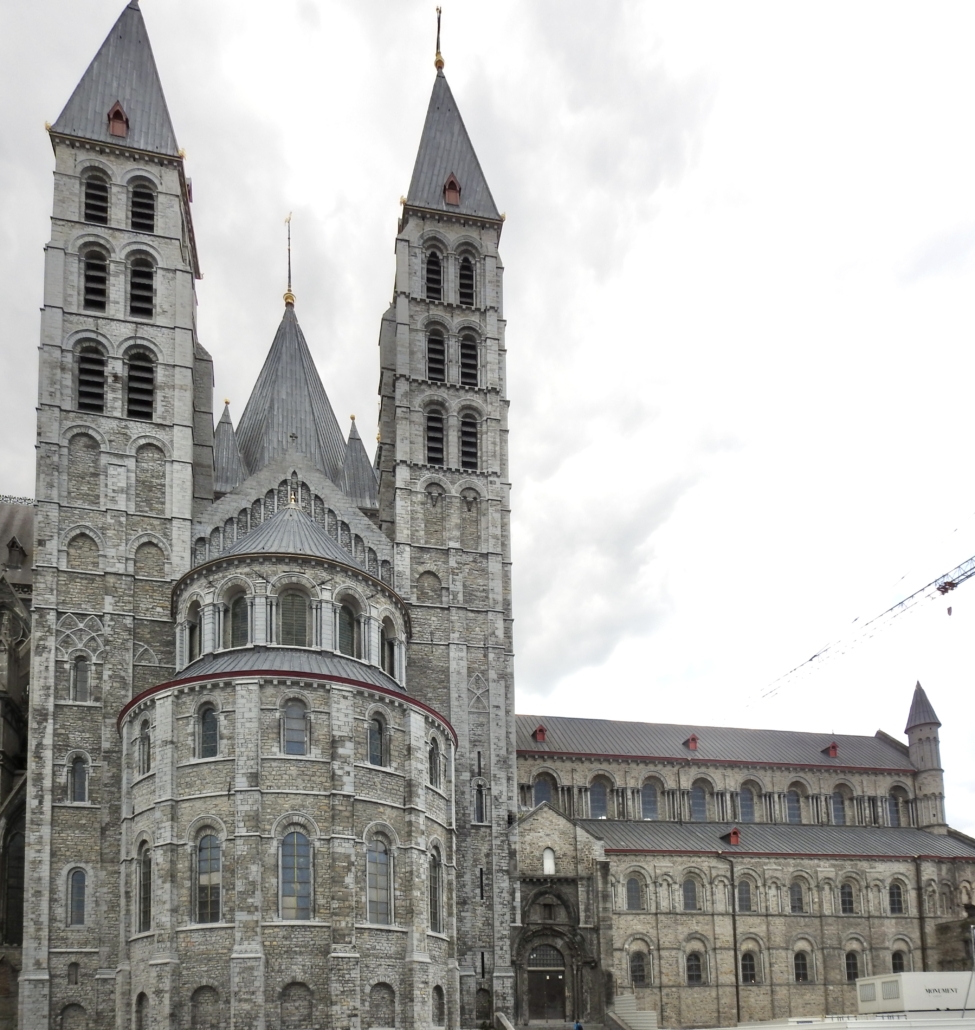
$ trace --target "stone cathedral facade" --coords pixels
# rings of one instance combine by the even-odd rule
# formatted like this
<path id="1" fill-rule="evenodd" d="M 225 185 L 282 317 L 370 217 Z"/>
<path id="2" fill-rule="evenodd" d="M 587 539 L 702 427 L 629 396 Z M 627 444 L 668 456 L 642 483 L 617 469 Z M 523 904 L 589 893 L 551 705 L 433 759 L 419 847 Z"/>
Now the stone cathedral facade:
<path id="1" fill-rule="evenodd" d="M 958 962 L 960 929 L 971 906 L 975 842 L 946 826 L 936 714 L 918 686 L 904 743 L 895 739 L 514 716 L 505 330 L 498 211 L 438 59 L 433 91 L 396 237 L 392 302 L 379 323 L 380 441 L 371 462 L 354 423 L 343 434 L 315 365 L 290 288 L 266 360 L 236 427 L 226 407 L 214 422 L 212 361 L 197 333 L 192 194 L 137 0 L 130 1 L 50 131 L 55 166 L 51 241 L 47 244 L 40 344 L 36 497 L 0 499 L 0 828 L 0 1028 L 274 1030 L 461 1027 L 609 1019 L 618 1030 L 658 1017 L 663 1025 L 696 1026 L 851 1008 L 854 975 Z"/>

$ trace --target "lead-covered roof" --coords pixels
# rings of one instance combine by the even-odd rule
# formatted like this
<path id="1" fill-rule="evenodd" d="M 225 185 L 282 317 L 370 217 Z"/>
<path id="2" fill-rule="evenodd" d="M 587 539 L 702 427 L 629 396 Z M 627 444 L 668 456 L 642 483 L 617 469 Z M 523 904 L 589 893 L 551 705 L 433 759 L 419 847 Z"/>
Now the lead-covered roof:
<path id="1" fill-rule="evenodd" d="M 915 688 L 905 732 L 917 726 L 926 725 L 935 725 L 940 726 L 941 724 L 922 686 L 918 681 Z"/>
<path id="2" fill-rule="evenodd" d="M 283 508 L 222 553 L 220 557 L 250 554 L 274 554 L 305 555 L 323 558 L 362 568 L 361 564 L 308 515 L 294 504 Z"/>
<path id="3" fill-rule="evenodd" d="M 345 493 L 359 508 L 372 509 L 378 508 L 378 483 L 373 465 L 369 460 L 354 420 L 352 422 L 346 449 L 342 487 Z"/>

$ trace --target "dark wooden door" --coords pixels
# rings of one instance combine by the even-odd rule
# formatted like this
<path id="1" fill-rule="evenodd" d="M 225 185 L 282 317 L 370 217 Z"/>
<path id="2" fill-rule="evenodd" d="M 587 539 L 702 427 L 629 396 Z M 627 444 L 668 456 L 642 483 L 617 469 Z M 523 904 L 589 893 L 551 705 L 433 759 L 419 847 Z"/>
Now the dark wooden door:
<path id="1" fill-rule="evenodd" d="M 540 970 L 534 969 L 528 971 L 528 1007 L 530 1020 L 564 1021 L 565 1017 L 565 975 L 563 970 Z"/>

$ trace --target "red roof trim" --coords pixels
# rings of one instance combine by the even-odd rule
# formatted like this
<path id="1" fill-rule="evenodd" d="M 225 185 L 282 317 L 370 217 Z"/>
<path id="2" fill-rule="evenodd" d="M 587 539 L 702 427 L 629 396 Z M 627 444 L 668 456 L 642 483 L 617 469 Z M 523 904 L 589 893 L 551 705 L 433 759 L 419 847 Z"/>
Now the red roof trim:
<path id="1" fill-rule="evenodd" d="M 291 670 L 256 670 L 253 676 L 243 673 L 215 673 L 168 681 L 150 688 L 130 700 L 121 710 L 117 719 L 117 730 L 120 734 L 121 722 L 131 709 L 145 699 L 164 690 L 189 684 L 220 680 L 232 680 L 245 677 L 262 679 L 275 678 L 282 678 L 326 681 L 352 685 L 368 691 L 376 692 L 407 703 L 428 713 L 436 718 L 448 728 L 456 745 L 459 737 L 450 722 L 436 710 L 422 702 L 407 695 L 372 684 L 350 678 L 326 674 L 302 672 Z"/>
<path id="2" fill-rule="evenodd" d="M 836 771 L 855 771 L 912 774 L 917 771 L 912 767 L 863 767 L 849 765 L 774 762 L 759 760 L 738 760 L 702 757 L 699 751 L 694 763 L 702 765 L 710 763 L 722 765 L 820 769 Z M 691 760 L 686 756 L 671 755 L 666 756 L 597 753 L 551 750 L 517 749 L 517 755 L 549 758 L 566 757 L 636 761 L 670 762 L 685 763 Z"/>
<path id="3" fill-rule="evenodd" d="M 894 861 L 903 861 L 907 859 L 917 859 L 942 862 L 947 861 L 972 862 L 974 857 L 962 856 L 912 855 L 894 855 L 859 853 L 843 853 L 821 852 L 809 853 L 793 852 L 749 851 L 735 849 L 734 856 L 790 858 L 828 858 L 857 859 L 876 859 Z M 713 849 L 675 849 L 623 848 L 604 848 L 605 854 L 653 854 L 676 855 L 718 855 L 726 852 Z"/>

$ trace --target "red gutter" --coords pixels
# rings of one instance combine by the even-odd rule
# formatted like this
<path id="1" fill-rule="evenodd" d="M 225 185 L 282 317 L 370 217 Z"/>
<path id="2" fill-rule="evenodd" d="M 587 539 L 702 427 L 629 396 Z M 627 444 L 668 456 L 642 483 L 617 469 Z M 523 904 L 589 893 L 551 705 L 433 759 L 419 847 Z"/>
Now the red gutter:
<path id="1" fill-rule="evenodd" d="M 336 675 L 305 672 L 297 672 L 293 670 L 257 670 L 253 676 L 248 674 L 247 678 L 267 679 L 272 678 L 284 678 L 300 680 L 318 680 L 352 685 L 368 691 L 376 692 L 407 703 L 426 712 L 434 717 L 447 727 L 457 746 L 459 737 L 450 722 L 436 710 L 422 702 L 407 695 L 383 687 Z M 164 690 L 189 684 L 220 680 L 232 680 L 243 677 L 244 673 L 213 673 L 169 681 L 149 688 L 130 700 L 121 710 L 117 719 L 117 730 L 120 734 L 121 722 L 131 709 L 145 699 Z"/>

